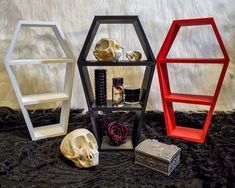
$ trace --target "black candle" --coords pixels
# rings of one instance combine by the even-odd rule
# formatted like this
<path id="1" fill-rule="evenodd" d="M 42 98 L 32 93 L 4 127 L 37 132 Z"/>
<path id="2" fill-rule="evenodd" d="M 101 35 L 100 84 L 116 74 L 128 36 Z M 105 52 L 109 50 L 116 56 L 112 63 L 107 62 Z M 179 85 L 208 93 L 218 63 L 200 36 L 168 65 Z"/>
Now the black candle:
<path id="1" fill-rule="evenodd" d="M 125 103 L 128 104 L 138 104 L 140 99 L 140 88 L 136 88 L 128 87 L 130 88 L 126 88 L 124 89 L 125 97 Z"/>
<path id="2" fill-rule="evenodd" d="M 95 69 L 95 91 L 96 105 L 106 105 L 107 103 L 107 94 L 106 77 L 106 70 L 104 69 Z"/>

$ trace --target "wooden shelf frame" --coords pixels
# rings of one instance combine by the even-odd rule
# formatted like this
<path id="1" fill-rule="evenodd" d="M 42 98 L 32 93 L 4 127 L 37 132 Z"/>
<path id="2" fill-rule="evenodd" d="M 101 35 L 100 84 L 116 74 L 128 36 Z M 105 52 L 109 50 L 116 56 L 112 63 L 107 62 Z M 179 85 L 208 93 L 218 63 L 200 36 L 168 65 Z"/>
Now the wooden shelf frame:
<path id="1" fill-rule="evenodd" d="M 112 149 L 112 147 L 107 146 L 103 143 L 102 145 L 103 136 L 101 133 L 101 127 L 98 123 L 98 111 L 135 111 L 135 119 L 133 123 L 133 130 L 131 136 L 132 145 L 130 144 L 130 140 L 128 140 L 128 144 L 123 147 L 117 147 L 117 149 L 133 149 L 138 144 L 145 111 L 147 103 L 150 88 L 155 68 L 155 59 L 148 41 L 141 24 L 138 16 L 95 16 L 88 33 L 79 57 L 77 62 L 86 99 L 91 121 L 93 132 L 96 138 L 98 143 L 99 149 Z M 95 99 L 92 87 L 91 81 L 88 70 L 87 66 L 145 66 L 145 71 L 144 76 L 141 88 L 142 92 L 141 99 L 141 103 L 138 105 L 125 105 L 122 107 L 113 107 L 108 100 L 108 105 L 104 106 L 95 106 Z M 139 62 L 120 61 L 116 62 L 102 62 L 87 60 L 87 56 L 89 52 L 100 24 L 132 24 L 134 27 L 136 33 L 144 52 L 147 59 Z M 132 146 L 129 148 L 126 146 Z M 103 140 L 106 142 L 106 139 Z"/>
<path id="2" fill-rule="evenodd" d="M 12 84 L 26 123 L 28 129 L 32 140 L 36 140 L 63 135 L 67 134 L 68 123 L 69 119 L 70 106 L 72 91 L 74 76 L 75 65 L 76 59 L 72 51 L 67 42 L 64 34 L 60 26 L 56 22 L 48 21 L 41 21 L 19 20 L 16 27 L 14 34 L 5 58 L 4 62 Z M 29 64 L 33 65 L 38 64 L 48 64 L 50 63 L 66 63 L 66 71 L 65 76 L 64 91 L 61 93 L 49 93 L 30 95 L 23 96 L 20 90 L 17 80 L 11 66 L 13 66 Z M 66 56 L 66 58 L 50 59 L 11 59 L 12 54 L 14 50 L 18 35 L 20 31 L 21 27 L 51 27 L 55 35 L 58 40 L 60 45 Z M 55 102 L 58 101 L 62 101 L 60 120 L 58 124 L 51 125 L 47 125 L 39 127 L 34 128 L 27 110 L 27 105 L 31 105 L 51 102 Z"/>
<path id="3" fill-rule="evenodd" d="M 219 33 L 218 29 L 213 18 L 199 18 L 197 19 L 174 20 L 170 28 L 162 46 L 156 59 L 156 62 L 158 74 L 161 93 L 163 107 L 166 125 L 167 132 L 168 136 L 172 136 L 195 142 L 204 143 L 205 139 L 210 123 L 216 103 L 217 99 L 219 95 L 224 78 L 229 62 L 229 58 L 221 37 Z M 216 64 L 221 64 L 223 65 L 221 73 L 213 96 L 196 95 L 176 93 L 172 93 L 170 87 L 167 66 L 168 63 L 185 63 Z M 223 55 L 223 58 L 167 58 L 167 55 L 179 31 L 182 26 L 194 26 L 207 25 L 211 26 L 215 35 Z M 173 106 L 173 102 L 177 102 L 193 104 L 208 105 L 210 106 L 209 110 L 203 129 L 196 129 L 179 126 L 176 125 L 174 111 Z"/>

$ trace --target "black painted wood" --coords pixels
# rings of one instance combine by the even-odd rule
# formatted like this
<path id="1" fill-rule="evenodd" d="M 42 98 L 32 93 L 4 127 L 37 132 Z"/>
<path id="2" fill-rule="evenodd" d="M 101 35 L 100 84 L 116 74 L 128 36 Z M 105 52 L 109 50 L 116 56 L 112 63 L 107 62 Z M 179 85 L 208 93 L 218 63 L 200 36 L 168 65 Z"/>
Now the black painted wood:
<path id="1" fill-rule="evenodd" d="M 81 61 L 80 64 L 82 66 L 150 66 L 152 65 L 152 61 L 150 61 L 146 60 L 133 62 L 120 60 L 121 61 L 115 62 L 108 62 L 89 60 L 85 60 L 87 61 Z"/>
<path id="2" fill-rule="evenodd" d="M 153 76 L 155 68 L 155 59 L 148 41 L 138 16 L 95 16 L 90 28 L 77 62 L 86 99 L 91 120 L 93 131 L 98 143 L 100 149 L 101 149 L 102 137 L 103 136 L 101 130 L 100 125 L 98 125 L 98 111 L 118 111 L 122 110 L 127 111 L 135 111 L 135 119 L 133 124 L 132 139 L 133 147 L 134 147 L 138 144 L 145 111 L 146 107 Z M 115 107 L 111 105 L 110 101 L 108 101 L 108 104 L 104 106 L 99 106 L 95 105 L 95 99 L 87 66 L 145 66 L 145 71 L 143 80 L 141 88 L 142 93 L 141 96 L 141 103 L 138 105 L 125 105 L 122 107 Z M 100 24 L 133 24 L 135 30 L 139 40 L 144 52 L 147 59 L 139 62 L 120 61 L 118 62 L 101 62 L 86 60 L 87 56 L 89 52 Z M 129 149 L 135 149 L 131 148 Z"/>

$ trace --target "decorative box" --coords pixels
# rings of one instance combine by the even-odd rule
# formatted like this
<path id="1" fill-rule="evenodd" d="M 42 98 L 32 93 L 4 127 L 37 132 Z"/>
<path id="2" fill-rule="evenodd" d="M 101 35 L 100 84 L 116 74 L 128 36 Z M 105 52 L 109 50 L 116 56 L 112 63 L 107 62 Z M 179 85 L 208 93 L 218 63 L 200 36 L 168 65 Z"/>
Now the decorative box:
<path id="1" fill-rule="evenodd" d="M 152 139 L 146 139 L 138 145 L 135 149 L 135 163 L 138 164 L 145 166 L 163 173 L 169 176 L 170 174 L 179 163 L 180 161 L 180 153 L 181 149 L 178 147 L 174 145 L 169 145 L 162 143 L 158 142 L 158 140 Z"/>

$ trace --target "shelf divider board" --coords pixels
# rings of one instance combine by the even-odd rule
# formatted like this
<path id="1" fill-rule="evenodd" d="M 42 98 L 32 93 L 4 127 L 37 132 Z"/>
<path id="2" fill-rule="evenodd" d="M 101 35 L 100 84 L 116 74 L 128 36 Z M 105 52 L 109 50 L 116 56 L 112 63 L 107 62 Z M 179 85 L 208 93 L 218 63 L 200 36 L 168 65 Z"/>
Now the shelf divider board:
<path id="1" fill-rule="evenodd" d="M 173 136 L 186 139 L 187 140 L 192 141 L 192 140 L 196 142 L 201 142 L 202 134 L 203 134 L 203 130 L 199 129 L 192 128 L 180 126 L 177 126 L 171 131 L 170 136 Z"/>
<path id="2" fill-rule="evenodd" d="M 37 127 L 33 128 L 34 137 L 38 139 L 42 139 L 50 137 L 59 136 L 65 134 L 66 134 L 64 129 L 63 128 L 60 124 L 55 124 L 53 125 L 45 126 L 41 127 Z"/>
<path id="3" fill-rule="evenodd" d="M 190 103 L 197 104 L 207 105 L 211 105 L 213 101 L 213 97 L 211 96 L 197 95 L 187 94 L 173 93 L 169 94 L 171 95 L 166 95 L 165 97 L 165 101 L 172 102 Z"/>
<path id="4" fill-rule="evenodd" d="M 60 59 L 27 59 L 13 60 L 9 61 L 9 64 L 12 65 L 17 65 L 32 64 L 44 64 L 59 63 L 74 63 L 73 59 L 68 59 L 62 58 Z"/>
<path id="5" fill-rule="evenodd" d="M 72 91 L 73 80 L 75 67 L 75 57 L 72 52 L 68 44 L 61 28 L 56 22 L 19 20 L 16 27 L 11 43 L 4 61 L 7 70 L 15 92 L 18 101 L 23 114 L 24 118 L 32 140 L 36 140 L 51 137 L 63 135 L 67 133 L 67 129 L 68 125 L 69 117 L 70 106 Z M 49 63 L 66 63 L 66 69 L 64 91 L 61 93 L 51 93 L 30 95 L 22 96 L 17 80 L 13 71 L 11 65 L 38 64 L 46 64 Z M 11 60 L 11 58 L 17 39 L 21 27 L 51 27 L 53 30 L 59 42 L 67 57 L 63 58 L 53 59 L 19 59 Z M 45 103 L 56 101 L 63 101 L 62 104 L 59 124 L 49 125 L 34 128 L 31 121 L 29 114 L 26 107 L 27 105 Z"/>
<path id="6" fill-rule="evenodd" d="M 123 110 L 123 111 L 127 110 L 131 111 L 142 110 L 143 108 L 141 104 L 140 103 L 138 104 L 127 104 L 123 103 L 123 106 L 117 106 L 117 107 L 112 105 L 112 100 L 108 100 L 107 103 L 107 105 L 102 105 L 104 106 L 98 105 L 96 105 L 95 102 L 93 103 L 92 108 L 93 111 L 118 111 Z"/>
<path id="7" fill-rule="evenodd" d="M 102 139 L 103 137 L 101 127 L 98 123 L 98 111 L 135 111 L 135 119 L 133 125 L 133 130 L 131 135 L 132 143 L 132 147 L 128 149 L 133 149 L 138 144 L 140 136 L 141 128 L 146 107 L 148 97 L 153 75 L 155 68 L 155 59 L 149 44 L 146 36 L 140 22 L 138 16 L 95 16 L 88 33 L 79 57 L 77 62 L 86 99 L 88 108 L 90 114 L 93 131 L 98 143 L 100 149 L 102 149 Z M 111 105 L 111 101 L 108 101 L 108 105 L 104 106 L 99 106 L 95 105 L 95 98 L 92 89 L 91 81 L 87 67 L 89 66 L 144 66 L 145 70 L 144 76 L 141 88 L 142 92 L 141 100 L 141 104 L 135 105 L 126 105 L 125 103 L 123 107 L 115 107 Z M 102 62 L 87 60 L 87 56 L 89 52 L 100 24 L 132 24 L 136 32 L 138 38 L 145 54 L 147 60 L 142 60 L 139 62 L 119 61 L 117 62 Z M 121 146 L 116 148 L 122 149 Z M 106 139 L 104 136 L 104 142 Z M 109 149 L 113 150 L 112 148 Z"/>
<path id="8" fill-rule="evenodd" d="M 68 95 L 64 93 L 48 93 L 44 94 L 40 94 L 30 95 L 22 96 L 22 101 L 23 105 L 27 105 L 38 104 L 44 103 L 57 101 L 61 101 L 68 100 Z"/>
<path id="9" fill-rule="evenodd" d="M 103 139 L 101 147 L 102 150 L 129 150 L 133 149 L 132 138 L 129 136 L 126 138 L 125 143 L 122 144 L 118 146 L 111 145 L 109 141 L 109 138 L 107 136 L 103 136 Z"/>
<path id="10" fill-rule="evenodd" d="M 197 19 L 179 20 L 174 20 L 171 26 L 162 46 L 156 59 L 157 68 L 159 80 L 160 88 L 165 119 L 166 123 L 166 127 L 168 136 L 172 136 L 195 142 L 204 143 L 205 139 L 210 123 L 216 103 L 225 75 L 229 62 L 229 58 L 218 30 L 213 18 L 201 18 Z M 195 95 L 190 94 L 172 93 L 170 87 L 167 68 L 167 63 L 203 63 L 220 64 L 224 64 L 213 96 Z M 180 27 L 185 26 L 191 26 L 194 25 L 210 25 L 214 32 L 218 43 L 222 51 L 224 58 L 214 58 L 206 59 L 198 58 L 200 59 L 186 58 L 167 58 L 167 55 L 176 37 Z M 173 102 L 178 102 L 194 104 L 209 105 L 210 107 L 203 129 L 196 129 L 179 126 L 176 125 L 174 111 L 173 106 Z"/>
<path id="11" fill-rule="evenodd" d="M 162 63 L 189 63 L 206 64 L 223 64 L 226 59 L 224 58 L 166 58 L 164 59 L 159 59 L 159 62 Z"/>
<path id="12" fill-rule="evenodd" d="M 81 62 L 81 65 L 84 66 L 150 66 L 154 64 L 152 62 L 147 60 L 135 61 L 136 62 L 125 61 L 121 60 L 116 62 L 117 61 L 110 62 L 98 61 L 89 60 Z"/>

